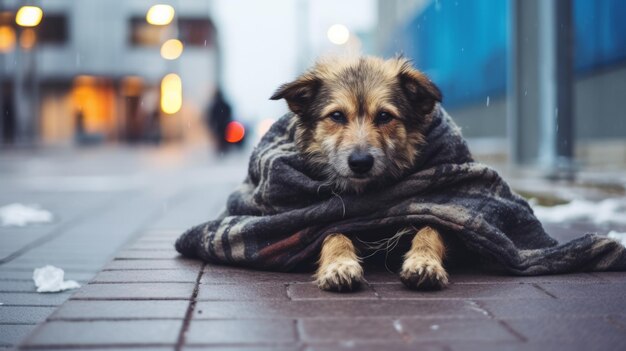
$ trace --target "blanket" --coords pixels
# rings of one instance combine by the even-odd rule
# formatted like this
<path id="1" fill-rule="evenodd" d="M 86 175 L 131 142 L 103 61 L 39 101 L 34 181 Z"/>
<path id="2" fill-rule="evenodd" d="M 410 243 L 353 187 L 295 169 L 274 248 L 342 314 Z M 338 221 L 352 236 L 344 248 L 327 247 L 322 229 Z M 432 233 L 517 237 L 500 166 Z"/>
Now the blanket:
<path id="1" fill-rule="evenodd" d="M 391 239 L 401 228 L 419 228 L 427 225 L 453 236 L 469 251 L 494 262 L 510 273 L 521 275 L 555 274 L 576 271 L 626 270 L 626 250 L 618 241 L 602 236 L 588 234 L 561 245 L 546 233 L 527 202 L 513 191 L 494 169 L 474 161 L 459 129 L 441 106 L 437 106 L 432 120 L 426 130 L 426 144 L 416 159 L 415 166 L 402 177 L 383 188 L 358 194 L 339 194 L 307 167 L 306 159 L 299 153 L 294 141 L 296 116 L 288 114 L 279 119 L 264 136 L 252 153 L 246 180 L 228 198 L 226 210 L 216 219 L 196 226 L 183 233 L 175 244 L 177 250 L 185 256 L 199 258 L 210 263 L 234 265 L 267 270 L 288 271 L 303 263 L 316 261 L 324 238 L 332 233 L 341 233 L 354 238 L 366 232 L 377 240 Z"/>

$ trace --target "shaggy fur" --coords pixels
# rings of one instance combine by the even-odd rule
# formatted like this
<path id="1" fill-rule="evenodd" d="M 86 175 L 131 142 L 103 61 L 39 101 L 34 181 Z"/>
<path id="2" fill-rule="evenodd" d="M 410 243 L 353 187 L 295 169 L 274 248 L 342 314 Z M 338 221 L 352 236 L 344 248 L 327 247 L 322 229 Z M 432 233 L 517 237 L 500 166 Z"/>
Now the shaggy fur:
<path id="1" fill-rule="evenodd" d="M 429 116 L 436 102 L 441 101 L 441 94 L 436 86 L 424 75 L 412 67 L 408 60 L 401 58 L 387 60 L 371 57 L 348 59 L 334 58 L 321 61 L 293 82 L 281 86 L 271 99 L 285 99 L 289 107 L 297 116 L 296 142 L 300 150 L 319 174 L 340 193 L 345 191 L 362 192 L 369 186 L 378 185 L 382 182 L 392 182 L 413 166 L 415 160 L 424 141 L 424 128 L 429 122 Z M 370 153 L 374 158 L 374 164 L 371 170 L 364 176 L 354 174 L 348 165 L 349 155 L 356 150 Z M 333 114 L 340 114 L 338 119 L 333 119 Z"/>

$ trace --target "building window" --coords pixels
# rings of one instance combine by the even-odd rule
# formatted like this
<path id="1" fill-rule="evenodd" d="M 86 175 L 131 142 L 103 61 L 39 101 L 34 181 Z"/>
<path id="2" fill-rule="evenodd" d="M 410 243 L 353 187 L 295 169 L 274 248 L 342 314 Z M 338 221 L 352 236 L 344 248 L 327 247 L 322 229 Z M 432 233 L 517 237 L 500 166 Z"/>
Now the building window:
<path id="1" fill-rule="evenodd" d="M 40 43 L 45 44 L 60 45 L 65 44 L 68 40 L 68 29 L 67 16 L 63 14 L 45 14 L 37 30 L 38 39 Z"/>
<path id="2" fill-rule="evenodd" d="M 206 46 L 208 47 L 213 45 L 214 31 L 215 29 L 213 24 L 209 19 L 201 18 L 182 18 L 178 21 L 179 33 L 179 38 L 186 46 Z"/>

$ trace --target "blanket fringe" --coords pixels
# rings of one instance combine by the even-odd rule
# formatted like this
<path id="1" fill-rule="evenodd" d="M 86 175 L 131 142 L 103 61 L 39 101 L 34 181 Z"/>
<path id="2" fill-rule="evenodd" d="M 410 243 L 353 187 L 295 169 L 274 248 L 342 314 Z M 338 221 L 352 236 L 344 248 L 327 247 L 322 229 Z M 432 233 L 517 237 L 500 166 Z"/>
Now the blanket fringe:
<path id="1" fill-rule="evenodd" d="M 410 234 L 414 234 L 418 231 L 413 227 L 407 227 L 409 228 L 404 228 L 396 232 L 393 236 L 379 240 L 375 241 L 364 241 L 357 237 L 357 239 L 363 246 L 367 250 L 372 252 L 361 259 L 366 259 L 373 256 L 379 252 L 385 251 L 385 267 L 389 272 L 393 273 L 387 264 L 389 255 L 398 245 L 401 238 L 406 235 Z"/>

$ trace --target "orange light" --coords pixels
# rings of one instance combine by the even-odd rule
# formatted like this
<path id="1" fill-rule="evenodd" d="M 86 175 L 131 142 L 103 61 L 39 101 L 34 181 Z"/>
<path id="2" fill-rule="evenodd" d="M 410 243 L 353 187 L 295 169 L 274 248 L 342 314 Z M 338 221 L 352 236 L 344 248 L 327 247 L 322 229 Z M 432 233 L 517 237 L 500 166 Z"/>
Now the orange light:
<path id="1" fill-rule="evenodd" d="M 163 78 L 161 84 L 161 107 L 164 113 L 169 114 L 173 114 L 177 112 L 181 109 L 182 105 L 182 82 L 180 77 L 176 74 L 170 73 Z"/>
<path id="2" fill-rule="evenodd" d="M 20 38 L 20 46 L 25 49 L 29 49 L 33 48 L 36 42 L 36 35 L 35 31 L 31 28 L 27 28 L 22 31 Z"/>
<path id="3" fill-rule="evenodd" d="M 15 31 L 10 26 L 2 25 L 0 28 L 0 53 L 6 53 L 12 51 L 15 45 L 16 38 Z"/>
<path id="4" fill-rule="evenodd" d="M 225 140 L 230 143 L 235 143 L 239 142 L 244 138 L 245 132 L 245 128 L 241 123 L 234 121 L 232 121 L 227 125 L 225 133 Z"/>
<path id="5" fill-rule="evenodd" d="M 183 45 L 181 41 L 177 39 L 171 39 L 164 42 L 162 46 L 160 51 L 161 55 L 164 59 L 171 60 L 177 59 L 182 54 L 183 50 Z"/>

